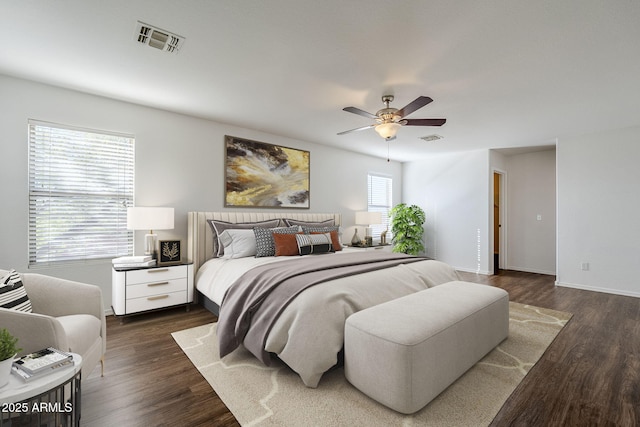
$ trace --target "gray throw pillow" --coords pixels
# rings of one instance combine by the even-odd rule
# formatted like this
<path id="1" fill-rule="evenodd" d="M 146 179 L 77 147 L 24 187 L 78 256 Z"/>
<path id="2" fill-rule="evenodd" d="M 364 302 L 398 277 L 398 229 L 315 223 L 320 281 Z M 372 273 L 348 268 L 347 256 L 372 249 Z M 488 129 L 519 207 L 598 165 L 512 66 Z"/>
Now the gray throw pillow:
<path id="1" fill-rule="evenodd" d="M 265 228 L 272 228 L 277 227 L 280 223 L 280 219 L 275 219 L 269 220 L 255 222 L 239 223 L 234 223 L 217 220 L 207 220 L 212 230 L 213 236 L 213 253 L 215 257 L 222 257 L 224 254 L 224 247 L 219 240 L 219 235 L 224 231 L 228 229 L 244 229 Z"/>

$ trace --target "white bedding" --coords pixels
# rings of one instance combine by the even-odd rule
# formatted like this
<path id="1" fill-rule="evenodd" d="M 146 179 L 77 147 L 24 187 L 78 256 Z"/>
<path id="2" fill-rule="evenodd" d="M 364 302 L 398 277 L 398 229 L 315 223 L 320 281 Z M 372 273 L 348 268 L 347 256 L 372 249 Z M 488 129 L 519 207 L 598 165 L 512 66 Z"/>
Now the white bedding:
<path id="1" fill-rule="evenodd" d="M 200 268 L 196 276 L 196 288 L 204 295 L 219 306 L 221 305 L 227 289 L 243 274 L 255 266 L 292 259 L 300 259 L 303 257 L 297 256 L 281 256 L 277 257 L 248 257 L 232 259 L 213 258 L 204 263 Z M 333 254 L 322 255 L 324 256 L 330 256 L 362 250 L 345 247 L 342 251 L 337 252 Z"/>
<path id="2" fill-rule="evenodd" d="M 275 354 L 297 373 L 307 387 L 317 387 L 323 374 L 338 362 L 337 356 L 343 346 L 345 321 L 348 316 L 356 312 L 378 304 L 454 280 L 458 280 L 457 274 L 451 266 L 437 261 L 427 260 L 329 281 L 317 286 L 310 287 L 298 295 L 283 311 L 268 335 L 265 349 Z M 227 288 L 246 271 L 254 266 L 300 257 L 270 257 L 260 258 L 249 257 L 236 259 L 214 259 L 206 262 L 200 269 L 197 276 L 197 289 L 220 306 Z M 339 256 L 339 253 L 320 256 Z"/>

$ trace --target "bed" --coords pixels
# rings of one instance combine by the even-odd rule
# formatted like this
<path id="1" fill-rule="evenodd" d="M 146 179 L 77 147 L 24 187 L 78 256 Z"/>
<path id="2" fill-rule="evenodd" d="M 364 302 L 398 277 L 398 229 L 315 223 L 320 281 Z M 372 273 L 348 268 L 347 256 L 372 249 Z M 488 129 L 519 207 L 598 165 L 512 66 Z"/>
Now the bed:
<path id="1" fill-rule="evenodd" d="M 221 356 L 242 345 L 267 365 L 272 357 L 278 357 L 300 376 L 306 386 L 316 388 L 323 374 L 337 364 L 343 347 L 344 325 L 347 317 L 356 312 L 378 304 L 454 280 L 459 280 L 453 267 L 438 261 L 395 254 L 349 248 L 334 252 L 302 256 L 285 251 L 282 242 L 297 241 L 297 251 L 307 250 L 308 243 L 313 251 L 323 252 L 325 241 L 332 251 L 340 238 L 341 215 L 333 213 L 253 212 L 189 212 L 187 254 L 194 267 L 196 288 L 204 306 L 219 317 L 218 326 Z M 261 238 L 266 234 L 277 241 L 278 256 L 272 255 L 261 246 Z M 246 243 L 253 234 L 259 256 L 249 254 Z M 287 276 L 286 282 L 279 282 L 281 276 Z M 219 240 L 218 233 L 224 238 L 224 245 Z M 298 227 L 296 232 L 283 230 Z M 301 228 L 307 233 L 306 237 L 300 234 Z"/>

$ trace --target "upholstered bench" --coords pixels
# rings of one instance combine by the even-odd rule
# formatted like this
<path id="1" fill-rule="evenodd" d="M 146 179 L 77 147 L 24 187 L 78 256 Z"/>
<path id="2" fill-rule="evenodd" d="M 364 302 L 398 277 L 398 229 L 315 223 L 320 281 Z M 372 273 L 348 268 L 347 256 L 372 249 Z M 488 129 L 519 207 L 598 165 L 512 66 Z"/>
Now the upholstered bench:
<path id="1" fill-rule="evenodd" d="M 360 311 L 350 316 L 345 323 L 345 376 L 351 384 L 370 397 L 388 407 L 402 413 L 410 414 L 420 410 L 508 336 L 509 324 L 509 301 L 507 292 L 495 287 L 458 281 L 450 282 Z"/>

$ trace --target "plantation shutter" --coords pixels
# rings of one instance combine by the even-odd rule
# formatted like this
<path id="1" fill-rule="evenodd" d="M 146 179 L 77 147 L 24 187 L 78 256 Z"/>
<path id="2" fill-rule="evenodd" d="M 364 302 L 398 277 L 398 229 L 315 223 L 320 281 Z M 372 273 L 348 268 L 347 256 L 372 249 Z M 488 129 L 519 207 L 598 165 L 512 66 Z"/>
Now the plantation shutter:
<path id="1" fill-rule="evenodd" d="M 376 225 L 371 225 L 373 238 L 375 239 L 379 239 L 382 232 L 386 230 L 390 231 L 389 212 L 392 207 L 392 177 L 374 174 L 368 174 L 368 212 L 380 212 L 382 216 L 382 224 Z M 388 241 L 390 241 L 390 236 L 388 236 Z"/>
<path id="2" fill-rule="evenodd" d="M 133 206 L 134 178 L 134 138 L 129 135 L 101 132 L 29 120 L 28 126 L 29 146 L 29 265 L 47 265 L 52 263 L 116 257 L 133 253 L 133 233 L 126 228 L 127 206 Z"/>

